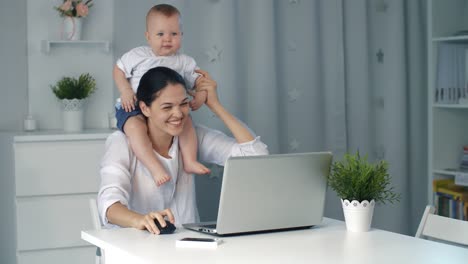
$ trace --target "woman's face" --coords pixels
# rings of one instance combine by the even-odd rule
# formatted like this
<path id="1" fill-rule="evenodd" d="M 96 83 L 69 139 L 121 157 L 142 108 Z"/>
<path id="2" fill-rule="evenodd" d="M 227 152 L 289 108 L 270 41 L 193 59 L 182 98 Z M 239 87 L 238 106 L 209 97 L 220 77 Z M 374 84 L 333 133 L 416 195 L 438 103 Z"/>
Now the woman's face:
<path id="1" fill-rule="evenodd" d="M 164 89 L 160 90 L 159 94 L 156 99 L 152 102 L 150 106 L 143 106 L 142 110 L 144 114 L 148 119 L 148 125 L 151 126 L 161 132 L 173 136 L 179 135 L 182 131 L 189 112 L 189 100 L 185 88 L 180 84 L 168 84 Z"/>

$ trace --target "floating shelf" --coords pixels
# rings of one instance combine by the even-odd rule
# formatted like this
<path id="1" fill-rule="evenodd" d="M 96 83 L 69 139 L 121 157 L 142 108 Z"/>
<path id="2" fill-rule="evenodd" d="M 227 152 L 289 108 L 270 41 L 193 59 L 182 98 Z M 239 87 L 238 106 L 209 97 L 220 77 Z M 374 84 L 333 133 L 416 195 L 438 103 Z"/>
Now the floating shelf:
<path id="1" fill-rule="evenodd" d="M 461 35 L 459 36 L 454 36 L 444 37 L 440 37 L 432 38 L 432 41 L 435 42 L 444 42 L 461 43 L 468 43 L 468 35 Z"/>
<path id="2" fill-rule="evenodd" d="M 51 47 L 56 46 L 97 46 L 102 48 L 104 52 L 108 53 L 110 50 L 110 41 L 95 41 L 89 40 L 71 41 L 59 40 L 55 41 L 47 40 L 42 40 L 41 47 L 42 52 L 46 53 L 50 53 L 50 51 Z"/>
<path id="3" fill-rule="evenodd" d="M 432 107 L 437 108 L 443 108 L 460 109 L 468 109 L 468 104 L 441 104 L 437 103 L 432 105 L 434 106 Z"/>
<path id="4" fill-rule="evenodd" d="M 468 186 L 468 172 L 462 171 L 464 172 L 451 169 L 444 169 L 440 170 L 433 170 L 433 173 L 447 176 L 451 176 L 454 177 L 455 183 L 457 185 L 464 186 Z"/>

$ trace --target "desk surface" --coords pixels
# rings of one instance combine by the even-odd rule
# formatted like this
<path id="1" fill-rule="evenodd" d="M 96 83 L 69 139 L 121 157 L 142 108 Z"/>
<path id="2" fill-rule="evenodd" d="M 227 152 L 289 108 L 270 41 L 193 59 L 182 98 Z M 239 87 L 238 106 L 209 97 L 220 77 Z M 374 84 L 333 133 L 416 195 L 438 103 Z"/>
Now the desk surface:
<path id="1" fill-rule="evenodd" d="M 228 237 L 222 237 L 223 243 L 219 245 L 217 249 L 205 249 L 175 248 L 175 240 L 185 237 L 208 237 L 210 236 L 180 228 L 172 235 L 151 235 L 150 233 L 129 228 L 109 230 L 82 231 L 82 239 L 87 241 L 104 249 L 106 256 L 106 264 L 132 261 L 127 263 L 163 263 L 160 261 L 171 261 L 165 263 L 253 263 L 383 263 L 468 263 L 468 249 L 416 238 L 399 234 L 376 229 L 363 233 L 355 233 L 347 232 L 344 222 L 325 218 L 323 223 L 311 229 Z"/>

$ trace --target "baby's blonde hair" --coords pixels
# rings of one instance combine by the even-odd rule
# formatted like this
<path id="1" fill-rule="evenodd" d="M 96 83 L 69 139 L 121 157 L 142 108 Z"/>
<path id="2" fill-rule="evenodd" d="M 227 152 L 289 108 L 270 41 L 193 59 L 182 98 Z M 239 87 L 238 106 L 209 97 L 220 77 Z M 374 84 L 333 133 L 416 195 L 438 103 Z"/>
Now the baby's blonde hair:
<path id="1" fill-rule="evenodd" d="M 153 6 L 148 12 L 146 16 L 146 28 L 148 31 L 148 27 L 149 19 L 152 15 L 159 14 L 165 15 L 166 17 L 170 17 L 174 15 L 178 15 L 179 17 L 179 22 L 180 26 L 182 26 L 181 17 L 179 10 L 175 7 L 171 5 L 167 4 L 160 4 Z"/>

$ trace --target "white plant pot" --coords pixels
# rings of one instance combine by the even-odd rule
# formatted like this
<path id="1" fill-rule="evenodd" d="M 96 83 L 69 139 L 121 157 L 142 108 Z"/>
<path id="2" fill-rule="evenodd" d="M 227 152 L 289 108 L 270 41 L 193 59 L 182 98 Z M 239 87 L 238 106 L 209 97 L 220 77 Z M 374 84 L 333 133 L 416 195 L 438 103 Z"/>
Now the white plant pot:
<path id="1" fill-rule="evenodd" d="M 81 40 L 82 28 L 82 20 L 81 18 L 65 16 L 62 22 L 61 36 L 62 40 L 66 40 L 73 41 Z"/>
<path id="2" fill-rule="evenodd" d="M 61 100 L 63 111 L 62 113 L 63 117 L 63 127 L 64 131 L 69 132 L 78 132 L 83 130 L 83 108 L 85 101 L 84 99 L 63 99 Z"/>
<path id="3" fill-rule="evenodd" d="M 349 200 L 345 200 L 341 199 L 347 230 L 353 232 L 366 232 L 370 230 L 375 204 L 374 200 L 369 201 L 365 200 L 361 202 L 354 200 L 350 202 Z"/>

